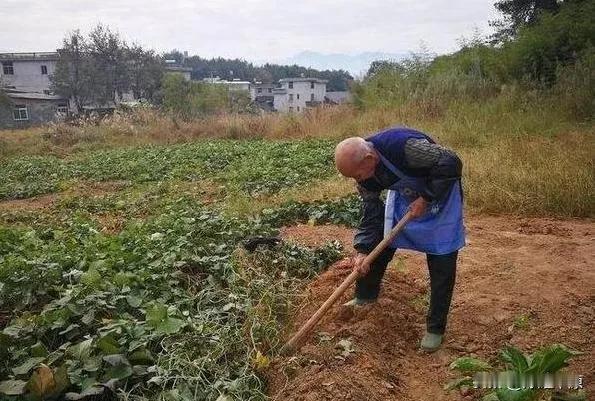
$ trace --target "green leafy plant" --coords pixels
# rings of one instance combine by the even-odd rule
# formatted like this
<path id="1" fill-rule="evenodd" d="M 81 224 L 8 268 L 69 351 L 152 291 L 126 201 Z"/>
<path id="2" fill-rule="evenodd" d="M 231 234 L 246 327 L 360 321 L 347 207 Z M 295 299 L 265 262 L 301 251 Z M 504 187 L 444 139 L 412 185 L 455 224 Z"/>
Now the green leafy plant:
<path id="1" fill-rule="evenodd" d="M 508 372 L 512 372 L 517 381 L 524 375 L 542 375 L 548 373 L 556 373 L 569 364 L 568 360 L 573 356 L 580 354 L 579 352 L 572 350 L 561 344 L 554 344 L 543 348 L 529 355 L 524 354 L 516 347 L 509 345 L 502 349 L 500 353 L 500 360 L 504 369 Z M 460 357 L 451 363 L 450 368 L 458 371 L 465 376 L 455 379 L 444 387 L 450 389 L 473 385 L 472 375 L 479 372 L 496 372 L 495 368 L 487 362 L 476 358 L 466 357 Z M 483 401 L 528 401 L 540 399 L 545 394 L 551 395 L 551 391 L 534 389 L 515 389 L 500 388 L 488 391 L 483 397 Z M 578 393 L 579 400 L 582 393 Z"/>

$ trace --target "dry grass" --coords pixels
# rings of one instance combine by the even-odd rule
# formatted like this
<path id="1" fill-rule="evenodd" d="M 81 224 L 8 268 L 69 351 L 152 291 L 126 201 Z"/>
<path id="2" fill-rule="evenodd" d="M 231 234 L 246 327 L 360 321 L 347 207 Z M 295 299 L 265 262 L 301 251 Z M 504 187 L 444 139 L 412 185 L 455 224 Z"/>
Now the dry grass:
<path id="1" fill-rule="evenodd" d="M 278 139 L 282 138 L 335 137 L 346 135 L 342 128 L 344 121 L 353 121 L 357 119 L 357 111 L 349 107 L 334 108 L 315 110 L 300 116 L 281 114 L 243 115 L 215 115 L 207 118 L 183 121 L 152 110 L 138 110 L 131 114 L 116 114 L 97 123 L 88 122 L 78 126 L 61 123 L 21 130 L 0 130 L 0 157 L 8 157 L 26 155 L 56 154 L 60 156 L 83 150 L 111 148 L 125 146 L 136 146 L 150 144 L 167 144 L 182 143 L 205 138 L 222 138 L 237 139 L 260 138 Z M 357 130 L 352 128 L 351 133 L 355 134 Z"/>
<path id="2" fill-rule="evenodd" d="M 467 205 L 478 211 L 489 212 L 504 212 L 537 216 L 545 215 L 575 216 L 580 217 L 595 216 L 595 171 L 593 161 L 595 142 L 593 135 L 562 134 L 553 138 L 533 138 L 526 140 L 517 140 L 505 139 L 492 143 L 489 147 L 465 149 L 460 152 L 465 164 L 464 172 L 466 200 Z"/>
<path id="3" fill-rule="evenodd" d="M 0 130 L 0 157 L 54 154 L 61 156 L 79 151 L 151 144 L 174 144 L 209 138 L 246 139 L 262 138 L 271 139 L 301 139 L 314 137 L 333 138 L 341 138 L 357 135 L 364 135 L 395 124 L 408 125 L 414 124 L 416 119 L 400 110 L 374 110 L 362 112 L 350 106 L 313 109 L 300 115 L 270 113 L 258 115 L 216 115 L 201 119 L 182 121 L 154 110 L 140 110 L 127 114 L 116 114 L 97 123 L 89 122 L 77 126 L 64 123 L 51 124 L 24 130 Z"/>

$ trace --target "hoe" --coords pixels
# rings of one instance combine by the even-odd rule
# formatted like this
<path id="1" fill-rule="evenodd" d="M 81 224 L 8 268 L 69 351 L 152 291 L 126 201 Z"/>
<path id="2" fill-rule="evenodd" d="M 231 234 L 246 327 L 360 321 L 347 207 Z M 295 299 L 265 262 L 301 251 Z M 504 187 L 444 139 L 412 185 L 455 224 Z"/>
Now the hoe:
<path id="1" fill-rule="evenodd" d="M 358 277 L 358 271 L 354 269 L 349 275 L 341 284 L 322 305 L 288 342 L 282 347 L 280 352 L 284 355 L 289 355 L 300 347 L 302 341 L 311 331 L 324 315 Z M 383 240 L 374 248 L 372 252 L 368 254 L 363 263 L 371 264 L 378 256 L 393 240 L 411 219 L 411 212 L 407 212 Z"/>

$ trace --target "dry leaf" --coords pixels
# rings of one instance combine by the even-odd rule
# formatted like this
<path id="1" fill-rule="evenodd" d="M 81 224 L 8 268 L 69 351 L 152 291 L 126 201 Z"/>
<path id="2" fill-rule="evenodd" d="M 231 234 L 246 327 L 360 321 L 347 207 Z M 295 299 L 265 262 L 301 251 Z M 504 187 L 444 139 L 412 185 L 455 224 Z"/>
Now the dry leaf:
<path id="1" fill-rule="evenodd" d="M 270 365 L 270 358 L 264 355 L 259 351 L 258 350 L 256 356 L 254 359 L 254 364 L 257 370 L 260 370 L 266 368 Z"/>
<path id="2" fill-rule="evenodd" d="M 32 375 L 28 383 L 28 388 L 32 393 L 41 398 L 53 392 L 54 388 L 56 387 L 56 383 L 52 369 L 45 364 L 41 364 L 35 371 Z"/>

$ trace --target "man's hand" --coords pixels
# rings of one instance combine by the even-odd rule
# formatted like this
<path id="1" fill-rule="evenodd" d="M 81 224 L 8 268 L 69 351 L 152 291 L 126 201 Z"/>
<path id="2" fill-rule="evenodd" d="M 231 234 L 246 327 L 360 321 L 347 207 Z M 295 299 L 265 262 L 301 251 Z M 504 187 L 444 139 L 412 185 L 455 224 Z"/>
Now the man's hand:
<path id="1" fill-rule="evenodd" d="M 422 197 L 419 197 L 411 203 L 409 207 L 409 209 L 412 213 L 412 218 L 416 218 L 420 217 L 424 215 L 427 207 L 428 202 Z"/>
<path id="2" fill-rule="evenodd" d="M 367 256 L 366 254 L 358 253 L 355 258 L 353 268 L 358 271 L 358 275 L 360 278 L 365 276 L 369 273 L 370 269 L 370 264 L 366 263 L 364 263 L 364 261 Z"/>

